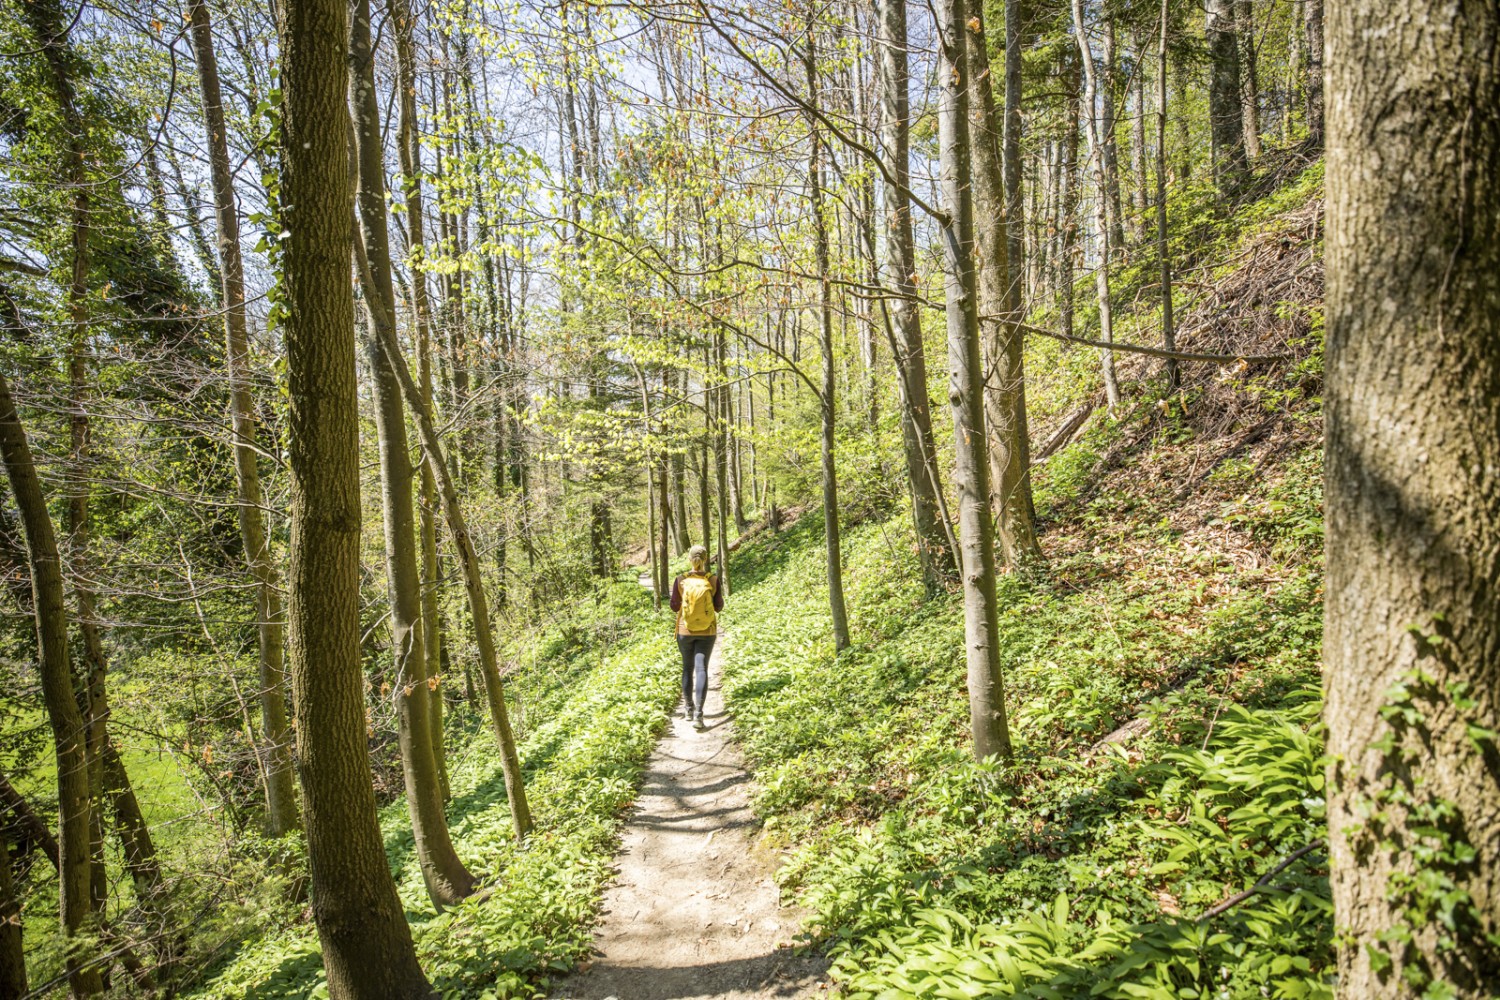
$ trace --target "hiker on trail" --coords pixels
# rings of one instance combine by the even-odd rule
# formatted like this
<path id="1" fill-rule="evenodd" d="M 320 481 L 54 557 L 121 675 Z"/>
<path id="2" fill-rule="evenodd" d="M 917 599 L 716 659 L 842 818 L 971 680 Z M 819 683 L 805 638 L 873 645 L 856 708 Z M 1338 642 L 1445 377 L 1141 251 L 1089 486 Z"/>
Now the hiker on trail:
<path id="1" fill-rule="evenodd" d="M 707 573 L 708 552 L 703 545 L 693 545 L 688 552 L 690 571 L 674 580 L 669 604 L 676 615 L 676 633 L 682 660 L 682 689 L 685 707 L 683 717 L 693 722 L 698 729 L 703 727 L 703 710 L 708 684 L 708 664 L 717 634 L 717 614 L 724 606 L 718 578 Z"/>

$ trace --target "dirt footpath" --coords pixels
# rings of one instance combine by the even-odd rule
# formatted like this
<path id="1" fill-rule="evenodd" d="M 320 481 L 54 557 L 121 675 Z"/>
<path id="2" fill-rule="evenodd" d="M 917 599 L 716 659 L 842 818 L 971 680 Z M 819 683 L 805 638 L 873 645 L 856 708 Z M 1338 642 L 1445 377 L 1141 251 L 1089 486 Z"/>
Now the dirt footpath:
<path id="1" fill-rule="evenodd" d="M 730 742 L 732 728 L 720 695 L 720 639 L 712 660 L 704 730 L 698 731 L 677 712 L 648 765 L 643 788 L 623 838 L 618 880 L 604 894 L 604 916 L 596 933 L 596 949 L 603 954 L 591 964 L 558 984 L 552 995 L 560 1000 L 663 1000 L 716 997 L 749 1000 L 819 996 L 825 963 L 815 957 L 799 957 L 787 946 L 797 931 L 797 912 L 781 908 L 771 873 L 776 859 L 756 847 L 757 828 L 749 803 L 749 777 L 737 748 Z"/>

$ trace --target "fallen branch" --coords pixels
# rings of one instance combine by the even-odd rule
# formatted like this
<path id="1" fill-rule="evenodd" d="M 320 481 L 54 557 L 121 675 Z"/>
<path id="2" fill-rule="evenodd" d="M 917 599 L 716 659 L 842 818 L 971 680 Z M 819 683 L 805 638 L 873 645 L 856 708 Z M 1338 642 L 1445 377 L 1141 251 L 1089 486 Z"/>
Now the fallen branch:
<path id="1" fill-rule="evenodd" d="M 1291 854 L 1263 876 L 1251 887 L 1213 906 L 1199 918 L 1199 922 L 1205 921 L 1221 914 L 1245 901 L 1262 889 L 1274 878 L 1296 861 L 1310 852 L 1325 846 L 1321 838 L 1309 843 Z"/>
<path id="2" fill-rule="evenodd" d="M 1032 466 L 1043 463 L 1053 454 L 1071 441 L 1096 409 L 1096 404 L 1089 403 L 1065 418 L 1061 425 L 1055 430 L 1036 452 L 1032 458 Z"/>

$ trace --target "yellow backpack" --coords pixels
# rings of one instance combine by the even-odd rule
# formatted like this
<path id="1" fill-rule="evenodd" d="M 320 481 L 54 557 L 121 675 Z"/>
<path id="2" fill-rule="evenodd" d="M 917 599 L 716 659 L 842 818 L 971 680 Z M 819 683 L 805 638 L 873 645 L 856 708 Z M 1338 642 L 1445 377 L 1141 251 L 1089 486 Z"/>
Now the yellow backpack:
<path id="1" fill-rule="evenodd" d="M 694 572 L 681 578 L 681 619 L 688 631 L 694 633 L 705 633 L 714 628 L 717 616 L 713 604 L 715 586 L 713 581 L 705 575 Z"/>

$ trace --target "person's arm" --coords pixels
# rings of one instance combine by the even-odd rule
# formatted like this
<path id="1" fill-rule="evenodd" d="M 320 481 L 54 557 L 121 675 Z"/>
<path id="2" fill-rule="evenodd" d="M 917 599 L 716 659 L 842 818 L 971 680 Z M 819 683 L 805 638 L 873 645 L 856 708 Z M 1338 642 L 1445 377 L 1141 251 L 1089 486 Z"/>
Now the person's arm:
<path id="1" fill-rule="evenodd" d="M 669 602 L 671 610 L 675 612 L 680 612 L 682 599 L 681 588 L 681 575 L 674 579 Z"/>
<path id="2" fill-rule="evenodd" d="M 724 599 L 718 576 L 713 578 L 713 595 L 712 600 L 715 611 L 718 612 L 723 611 Z"/>

